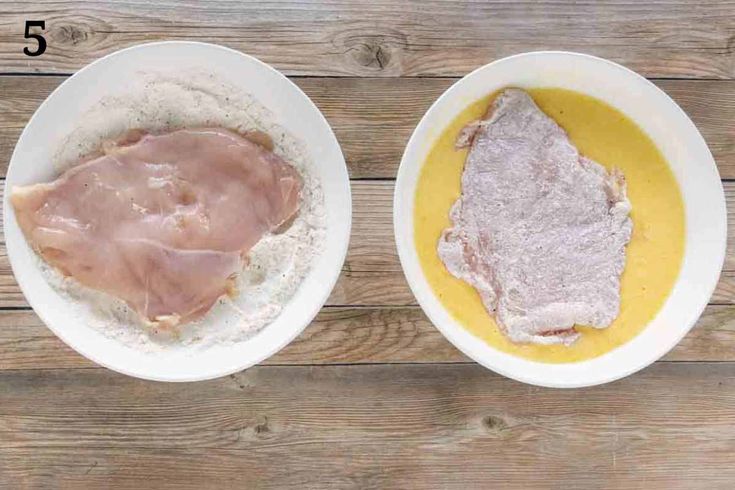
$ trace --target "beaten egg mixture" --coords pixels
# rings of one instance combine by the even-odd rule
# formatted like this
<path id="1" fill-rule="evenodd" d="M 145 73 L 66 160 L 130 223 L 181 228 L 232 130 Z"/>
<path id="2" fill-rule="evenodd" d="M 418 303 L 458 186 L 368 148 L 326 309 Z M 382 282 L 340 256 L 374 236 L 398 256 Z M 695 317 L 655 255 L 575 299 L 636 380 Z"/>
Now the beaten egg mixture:
<path id="1" fill-rule="evenodd" d="M 497 92 L 469 105 L 439 134 L 428 155 L 418 180 L 414 208 L 414 229 L 415 245 L 424 274 L 437 297 L 444 306 L 464 328 L 499 350 L 535 361 L 557 363 L 581 361 L 599 356 L 629 341 L 644 329 L 663 305 L 677 278 L 684 253 L 685 241 L 684 206 L 677 182 L 665 159 L 651 139 L 630 119 L 613 107 L 595 98 L 569 90 L 553 88 L 526 89 L 540 108 L 566 130 L 572 142 L 582 154 L 610 169 L 616 167 L 622 170 L 627 182 L 627 196 L 632 205 L 633 234 L 626 253 L 626 266 L 621 279 L 621 308 L 618 318 L 606 329 L 576 326 L 582 337 L 571 346 L 516 344 L 505 337 L 483 305 L 477 292 L 468 284 L 449 273 L 437 254 L 437 244 L 442 231 L 450 226 L 449 209 L 461 193 L 461 177 L 468 149 L 456 150 L 454 144 L 461 129 L 469 122 L 484 117 Z"/>

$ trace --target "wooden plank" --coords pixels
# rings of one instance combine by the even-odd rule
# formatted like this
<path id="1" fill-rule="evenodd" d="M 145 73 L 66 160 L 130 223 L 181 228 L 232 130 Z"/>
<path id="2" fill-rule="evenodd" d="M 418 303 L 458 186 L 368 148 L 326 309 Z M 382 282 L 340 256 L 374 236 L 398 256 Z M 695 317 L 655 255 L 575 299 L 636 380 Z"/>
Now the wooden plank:
<path id="1" fill-rule="evenodd" d="M 295 82 L 312 98 L 331 124 L 340 142 L 353 178 L 394 178 L 406 143 L 417 123 L 429 107 L 456 79 L 409 79 L 295 78 Z M 676 100 L 698 126 L 714 155 L 723 178 L 735 178 L 735 134 L 732 123 L 735 118 L 735 81 L 689 80 L 655 80 L 657 84 Z M 27 77 L 0 77 L 0 93 L 4 94 L 0 101 L 0 170 L 4 173 L 20 132 L 38 106 L 64 78 L 31 76 Z"/>
<path id="2" fill-rule="evenodd" d="M 415 305 L 416 303 L 403 274 L 395 247 L 392 220 L 392 199 L 394 184 L 388 181 L 352 181 L 353 201 L 353 218 L 352 235 L 347 257 L 341 276 L 327 303 L 333 306 L 355 305 L 368 306 L 384 305 L 395 306 Z M 0 229 L 0 307 L 23 307 L 27 304 L 14 278 L 7 258 L 2 233 Z M 711 301 L 716 304 L 735 304 L 735 239 L 731 238 L 728 242 L 725 270 Z M 725 182 L 725 191 L 728 203 L 728 221 L 730 233 L 735 233 L 735 182 Z M 0 200 L 3 192 L 0 188 Z"/>
<path id="3" fill-rule="evenodd" d="M 134 44 L 169 39 L 200 40 L 222 44 L 256 56 L 290 75 L 377 76 L 419 76 L 462 75 L 487 62 L 519 52 L 548 49 L 575 50 L 606 57 L 652 77 L 732 78 L 735 73 L 733 46 L 735 42 L 735 3 L 721 0 L 633 2 L 622 0 L 599 2 L 517 1 L 462 2 L 382 0 L 366 4 L 358 0 L 263 2 L 244 1 L 152 2 L 98 0 L 62 2 L 49 1 L 4 2 L 0 26 L 0 72 L 71 72 L 105 54 Z M 48 48 L 44 55 L 33 59 L 24 55 L 22 48 L 29 45 L 23 37 L 24 22 L 28 19 L 46 20 Z"/>
<path id="4" fill-rule="evenodd" d="M 576 390 L 539 389 L 510 381 L 474 365 L 282 367 L 257 367 L 227 378 L 192 385 L 143 382 L 102 370 L 7 371 L 0 374 L 0 484 L 5 488 L 281 488 L 446 488 L 548 488 L 552 481 L 557 488 L 729 488 L 735 479 L 735 429 L 732 423 L 732 408 L 735 403 L 735 363 L 660 363 L 634 376 L 605 386 Z"/>
<path id="5" fill-rule="evenodd" d="M 429 321 L 418 307 L 401 308 L 325 308 L 302 334 L 286 348 L 265 362 L 278 365 L 316 365 L 362 363 L 395 363 L 468 362 L 469 360 L 453 347 Z M 0 371 L 17 369 L 92 368 L 97 366 L 76 353 L 57 338 L 32 311 L 6 311 L 0 311 Z M 728 320 L 724 320 L 720 328 L 727 329 Z M 721 359 L 722 355 L 714 353 L 710 357 Z M 730 312 L 735 320 L 735 308 Z"/>
<path id="6" fill-rule="evenodd" d="M 299 337 L 280 352 L 266 361 L 266 365 L 315 365 L 381 363 L 458 363 L 471 361 L 449 344 L 418 307 L 324 308 L 316 319 Z M 0 311 L 0 371 L 26 369 L 92 368 L 97 366 L 74 352 L 45 327 L 37 316 L 30 310 L 14 311 Z M 735 361 L 735 306 L 709 306 L 693 330 L 665 357 L 664 361 Z"/>

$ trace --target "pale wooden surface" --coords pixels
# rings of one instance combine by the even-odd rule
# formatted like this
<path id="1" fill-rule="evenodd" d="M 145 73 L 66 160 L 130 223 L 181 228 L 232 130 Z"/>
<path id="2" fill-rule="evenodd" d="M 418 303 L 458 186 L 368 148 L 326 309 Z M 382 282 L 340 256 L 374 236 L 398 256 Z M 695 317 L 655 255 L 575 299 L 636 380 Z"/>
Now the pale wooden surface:
<path id="1" fill-rule="evenodd" d="M 461 76 L 493 59 L 525 51 L 545 49 L 577 50 L 614 59 L 650 77 L 731 79 L 735 74 L 733 57 L 735 2 L 722 0 L 586 1 L 489 1 L 323 0 L 249 2 L 216 0 L 194 1 L 97 0 L 60 2 L 52 1 L 4 2 L 0 20 L 2 72 L 37 72 L 70 73 L 102 55 L 136 43 L 164 39 L 188 39 L 215 42 L 255 55 L 290 75 L 331 76 Z M 48 20 L 50 45 L 47 55 L 31 61 L 21 54 L 23 21 L 31 17 Z"/>
<path id="2" fill-rule="evenodd" d="M 619 384 L 572 391 L 545 390 L 525 386 L 491 374 L 476 365 L 391 365 L 303 367 L 258 367 L 224 379 L 184 386 L 139 381 L 99 369 L 21 370 L 4 373 L 0 379 L 0 392 L 14 394 L 2 403 L 4 444 L 0 451 L 0 473 L 29 487 L 55 488 L 60 481 L 65 488 L 183 489 L 236 488 L 496 488 L 560 488 L 564 489 L 625 488 L 730 488 L 735 475 L 732 463 L 732 408 L 735 403 L 735 363 L 661 363 Z"/>
<path id="3" fill-rule="evenodd" d="M 237 1 L 157 2 L 155 1 L 0 2 L 0 167 L 4 171 L 19 133 L 40 102 L 69 74 L 99 56 L 138 42 L 163 39 L 214 41 L 255 55 L 291 76 L 325 113 L 343 147 L 353 181 L 354 211 L 353 237 L 343 273 L 324 310 L 297 340 L 261 366 L 218 381 L 180 385 L 134 380 L 95 366 L 61 343 L 27 306 L 13 278 L 0 239 L 0 488 L 375 488 L 688 488 L 732 488 L 735 483 L 735 251 L 729 246 L 723 278 L 696 328 L 663 360 L 640 373 L 607 386 L 571 391 L 541 389 L 506 380 L 473 364 L 446 341 L 416 305 L 402 274 L 393 243 L 391 205 L 394 177 L 404 144 L 424 111 L 459 75 L 501 56 L 536 49 L 572 49 L 608 57 L 655 79 L 691 116 L 709 144 L 724 180 L 735 177 L 735 1 L 501 2 L 310 1 L 253 3 Z M 46 19 L 50 50 L 38 59 L 23 56 L 23 20 Z M 734 209 L 735 183 L 724 182 L 729 208 Z"/>

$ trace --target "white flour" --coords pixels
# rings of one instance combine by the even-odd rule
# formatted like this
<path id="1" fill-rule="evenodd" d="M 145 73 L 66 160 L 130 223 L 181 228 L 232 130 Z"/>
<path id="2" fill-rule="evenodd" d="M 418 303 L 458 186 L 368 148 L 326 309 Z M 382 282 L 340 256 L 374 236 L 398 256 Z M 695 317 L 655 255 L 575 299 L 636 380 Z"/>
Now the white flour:
<path id="1" fill-rule="evenodd" d="M 165 74 L 139 74 L 126 91 L 103 98 L 80 120 L 80 124 L 63 142 L 56 154 L 55 165 L 60 172 L 72 165 L 82 157 L 97 151 L 103 142 L 135 128 L 157 131 L 186 127 L 221 126 L 239 131 L 260 130 L 269 134 L 274 141 L 275 151 L 299 171 L 304 181 L 299 214 L 287 231 L 278 235 L 266 235 L 249 253 L 249 263 L 238 279 L 239 295 L 233 300 L 223 297 L 201 320 L 179 327 L 175 334 L 152 330 L 142 325 L 136 314 L 121 301 L 108 295 L 82 286 L 75 281 L 64 277 L 39 259 L 48 282 L 71 302 L 79 321 L 131 347 L 152 352 L 162 352 L 200 349 L 216 344 L 237 342 L 247 339 L 272 322 L 296 291 L 309 270 L 325 240 L 325 215 L 322 190 L 305 147 L 276 123 L 272 114 L 247 93 L 205 74 L 187 74 L 186 78 Z"/>

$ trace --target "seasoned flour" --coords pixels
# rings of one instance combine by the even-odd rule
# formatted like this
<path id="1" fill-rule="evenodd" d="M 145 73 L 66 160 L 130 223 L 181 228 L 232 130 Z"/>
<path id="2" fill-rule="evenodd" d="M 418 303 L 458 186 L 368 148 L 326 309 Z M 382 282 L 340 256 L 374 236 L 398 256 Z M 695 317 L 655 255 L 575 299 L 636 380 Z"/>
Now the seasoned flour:
<path id="1" fill-rule="evenodd" d="M 309 270 L 325 240 L 325 210 L 320 182 L 304 145 L 277 124 L 273 115 L 249 94 L 207 74 L 189 73 L 184 77 L 161 73 L 140 74 L 123 92 L 104 97 L 80 119 L 79 126 L 66 137 L 56 153 L 54 164 L 60 173 L 83 157 L 98 151 L 104 141 L 116 138 L 130 129 L 162 131 L 186 127 L 220 126 L 238 131 L 260 130 L 269 134 L 274 142 L 274 151 L 294 166 L 302 176 L 304 183 L 299 214 L 288 231 L 277 235 L 267 235 L 249 252 L 249 262 L 237 280 L 239 293 L 235 299 L 222 298 L 202 319 L 180 327 L 174 332 L 152 330 L 141 323 L 136 314 L 121 301 L 108 295 L 82 286 L 72 279 L 65 278 L 38 258 L 47 280 L 58 291 L 70 300 L 79 321 L 129 346 L 151 352 L 162 352 L 196 350 L 216 344 L 237 342 L 249 338 L 274 320 L 294 294 Z"/>

